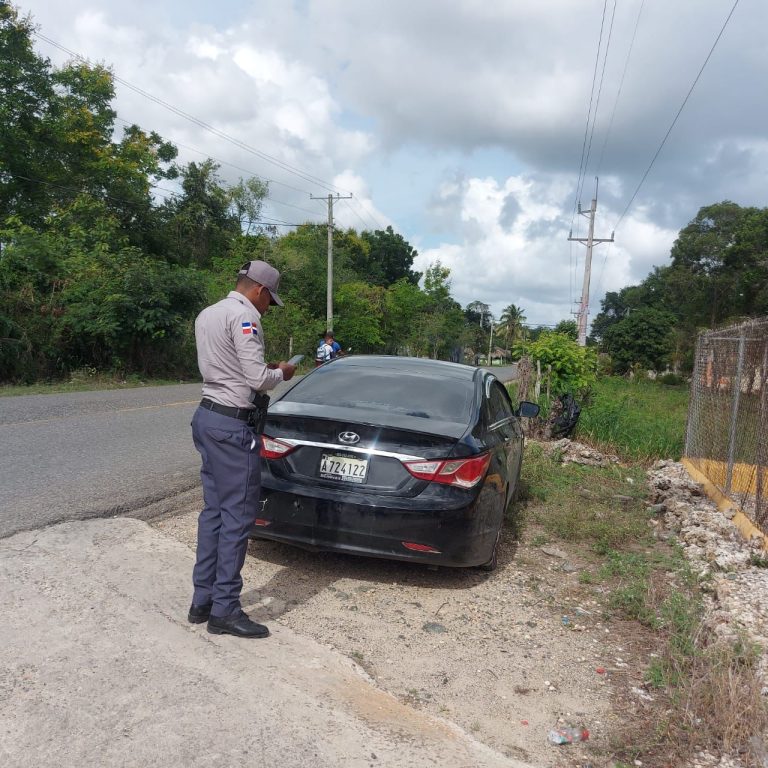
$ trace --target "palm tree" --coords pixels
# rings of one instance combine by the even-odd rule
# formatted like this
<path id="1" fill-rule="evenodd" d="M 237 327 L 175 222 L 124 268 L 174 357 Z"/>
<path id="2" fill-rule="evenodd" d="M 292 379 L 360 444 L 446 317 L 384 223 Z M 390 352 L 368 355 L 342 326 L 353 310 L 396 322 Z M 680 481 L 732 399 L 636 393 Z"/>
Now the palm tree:
<path id="1" fill-rule="evenodd" d="M 514 344 L 514 342 L 523 337 L 523 324 L 526 319 L 523 309 L 511 303 L 503 311 L 500 318 L 501 332 L 504 336 L 507 345 Z"/>

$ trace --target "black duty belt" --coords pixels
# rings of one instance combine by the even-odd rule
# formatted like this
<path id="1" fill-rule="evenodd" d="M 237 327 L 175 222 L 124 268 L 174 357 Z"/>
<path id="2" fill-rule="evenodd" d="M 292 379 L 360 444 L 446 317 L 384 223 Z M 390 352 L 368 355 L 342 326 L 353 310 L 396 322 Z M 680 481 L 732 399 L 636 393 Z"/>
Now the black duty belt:
<path id="1" fill-rule="evenodd" d="M 241 408 L 223 405 L 215 402 L 207 398 L 203 398 L 200 403 L 200 407 L 224 415 L 248 422 L 250 420 L 252 420 L 256 409 L 248 408 Z"/>

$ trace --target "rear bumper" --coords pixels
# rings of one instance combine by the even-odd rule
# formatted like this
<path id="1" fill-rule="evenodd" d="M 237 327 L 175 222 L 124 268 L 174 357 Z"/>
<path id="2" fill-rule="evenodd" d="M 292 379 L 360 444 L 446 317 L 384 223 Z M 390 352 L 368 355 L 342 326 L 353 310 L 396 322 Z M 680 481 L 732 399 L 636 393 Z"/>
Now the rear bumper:
<path id="1" fill-rule="evenodd" d="M 263 489 L 264 506 L 258 517 L 261 524 L 253 527 L 254 536 L 319 551 L 336 551 L 350 554 L 455 567 L 469 567 L 485 564 L 490 558 L 502 519 L 496 494 L 486 493 L 485 489 L 465 507 L 456 509 L 402 509 L 336 501 L 269 489 Z M 411 551 L 403 546 L 403 541 L 425 545 L 439 551 L 435 553 Z"/>

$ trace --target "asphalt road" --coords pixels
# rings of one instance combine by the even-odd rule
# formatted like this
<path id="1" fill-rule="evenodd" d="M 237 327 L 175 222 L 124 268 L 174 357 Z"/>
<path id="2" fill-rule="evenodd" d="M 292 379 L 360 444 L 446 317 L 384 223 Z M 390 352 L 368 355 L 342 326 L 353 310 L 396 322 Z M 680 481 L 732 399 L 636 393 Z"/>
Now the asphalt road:
<path id="1" fill-rule="evenodd" d="M 174 386 L 0 398 L 0 443 L 4 448 L 0 461 L 0 537 L 63 520 L 119 514 L 190 488 L 198 479 L 198 459 L 191 440 L 189 422 L 200 393 L 200 384 Z"/>
<path id="2" fill-rule="evenodd" d="M 200 396 L 200 384 L 0 398 L 0 534 L 0 538 L 21 531 L 39 528 L 56 522 L 131 513 L 189 490 L 199 484 L 199 457 L 192 444 L 190 420 Z M 513 373 L 511 367 L 492 369 L 501 379 Z"/>

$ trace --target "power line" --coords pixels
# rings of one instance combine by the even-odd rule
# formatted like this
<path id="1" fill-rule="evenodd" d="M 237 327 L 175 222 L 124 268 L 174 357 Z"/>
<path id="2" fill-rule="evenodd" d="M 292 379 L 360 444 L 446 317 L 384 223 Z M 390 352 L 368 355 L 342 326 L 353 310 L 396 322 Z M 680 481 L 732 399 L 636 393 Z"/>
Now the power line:
<path id="1" fill-rule="evenodd" d="M 112 72 L 113 79 L 137 93 L 192 123 L 250 153 L 304 180 L 330 190 L 348 191 L 309 173 L 301 169 L 253 147 L 207 123 L 117 75 Z M 89 63 L 85 57 L 35 30 L 33 34 L 39 39 L 85 63 Z M 306 191 L 274 179 L 264 179 L 260 175 L 226 162 L 212 157 L 216 161 L 238 169 L 269 182 L 281 185 L 307 195 Z M 314 212 L 286 202 L 270 198 L 272 202 L 301 210 L 314 215 Z M 363 202 L 353 198 L 367 216 L 369 215 L 368 207 Z M 211 156 L 199 150 L 177 142 L 177 146 L 186 148 L 206 156 Z M 377 222 L 384 230 L 386 226 L 374 215 L 372 220 L 375 228 Z M 117 118 L 131 125 L 124 118 Z M 363 221 L 364 227 L 368 225 Z"/>
<path id="2" fill-rule="evenodd" d="M 89 189 L 69 186 L 34 178 L 19 174 L 12 173 L 8 171 L 2 171 L 4 175 L 34 183 L 80 194 L 84 193 L 89 194 L 93 194 Z M 264 216 L 262 216 L 258 219 L 241 219 L 242 223 L 255 224 L 259 224 L 267 226 L 275 226 L 298 227 L 304 225 L 300 223 L 287 222 L 283 220 Z M 98 199 L 107 199 L 116 202 L 122 203 L 129 206 L 142 206 L 141 201 L 125 199 L 106 194 L 102 194 Z M 174 191 L 153 185 L 150 185 L 151 188 L 166 191 L 172 194 L 178 194 Z"/>
<path id="3" fill-rule="evenodd" d="M 181 147 L 199 154 L 217 162 L 218 164 L 227 165 L 248 174 L 252 177 L 267 184 L 273 183 L 280 184 L 298 192 L 309 194 L 309 192 L 273 179 L 264 177 L 252 171 L 222 160 L 211 155 L 203 151 L 180 143 L 170 139 L 174 146 Z M 317 212 L 285 201 L 280 200 L 270 195 L 267 199 L 268 202 L 292 208 L 313 215 Z M 130 126 L 136 125 L 138 123 L 129 121 L 116 114 L 116 119 Z M 167 190 L 177 195 L 178 191 L 170 190 Z M 155 186 L 153 188 L 162 189 L 164 188 Z"/>
<path id="4" fill-rule="evenodd" d="M 604 258 L 602 262 L 600 271 L 598 279 L 598 286 L 594 296 L 598 296 L 601 294 L 602 284 L 603 275 L 608 258 L 611 248 L 612 243 L 609 242 L 607 245 L 606 252 Z"/>
<path id="5" fill-rule="evenodd" d="M 98 199 L 103 199 L 121 203 L 131 206 L 138 206 L 143 204 L 138 200 L 130 200 L 113 196 L 105 193 L 96 193 L 92 190 L 82 187 L 73 187 L 30 177 L 5 170 L 2 170 L 2 175 L 8 176 L 34 183 L 80 194 L 91 194 L 98 197 Z M 149 187 L 153 189 L 158 189 L 169 192 L 173 191 L 150 184 Z"/>
<path id="6" fill-rule="evenodd" d="M 645 4 L 645 0 L 641 0 L 640 7 L 635 21 L 634 28 L 624 65 L 619 85 L 610 118 L 604 141 L 602 146 L 597 168 L 596 175 L 599 176 L 606 148 L 611 132 L 617 107 L 619 102 L 633 49 L 638 29 L 640 18 Z"/>
<path id="7" fill-rule="evenodd" d="M 607 4 L 608 0 L 604 0 L 604 5 L 597 48 L 587 116 L 586 121 L 579 168 L 577 178 L 576 190 L 569 229 L 572 231 L 583 183 L 583 175 L 586 171 L 584 162 L 590 123 L 599 63 Z M 574 265 L 571 245 L 570 250 L 570 301 L 572 304 L 576 269 Z M 579 227 L 580 220 L 577 224 L 577 236 Z"/>
<path id="8" fill-rule="evenodd" d="M 363 200 L 357 197 L 353 198 L 353 200 L 361 209 L 365 215 L 374 225 L 374 229 L 378 228 L 382 230 L 386 230 L 387 225 L 381 220 L 372 208 L 369 208 L 368 204 Z"/>
<path id="9" fill-rule="evenodd" d="M 211 159 L 222 165 L 225 165 L 241 171 L 262 181 L 271 184 L 276 184 L 305 195 L 309 195 L 311 191 L 296 187 L 276 179 L 268 178 L 254 171 L 242 167 L 214 156 L 209 153 L 194 147 L 179 142 L 172 138 L 170 140 L 176 147 L 180 147 Z M 117 114 L 114 118 L 130 126 L 137 125 L 136 121 L 129 121 Z"/>
<path id="10" fill-rule="evenodd" d="M 339 188 L 301 169 L 253 147 L 231 136 L 183 110 L 133 84 L 113 73 L 113 79 L 137 93 L 203 129 L 276 166 L 298 177 L 329 190 L 335 190 Z M 88 64 L 86 58 L 37 31 L 33 31 L 32 34 L 60 50 Z"/>
<path id="11" fill-rule="evenodd" d="M 579 169 L 577 178 L 576 195 L 574 201 L 571 223 L 572 228 L 579 199 L 579 191 L 581 187 L 582 173 L 585 171 L 584 166 L 584 159 L 585 155 L 595 89 L 603 31 L 608 0 L 604 0 L 604 5 L 597 49 L 587 117 L 586 122 L 583 142 Z"/>
<path id="12" fill-rule="evenodd" d="M 695 78 L 676 114 L 651 160 L 634 192 L 614 227 L 614 231 L 620 225 L 630 208 L 664 146 L 676 123 L 688 101 L 728 24 L 740 0 L 735 0 L 732 7 L 723 24 Z"/>
<path id="13" fill-rule="evenodd" d="M 367 229 L 369 225 L 363 218 L 358 211 L 354 208 L 352 206 L 347 198 L 342 198 L 347 208 L 354 213 L 363 225 L 364 228 Z"/>
<path id="14" fill-rule="evenodd" d="M 616 9 L 616 0 L 614 0 L 607 41 L 603 59 L 603 63 L 597 95 L 587 150 L 581 188 L 578 193 L 579 200 L 582 193 L 588 167 L 599 108 L 607 61 L 611 41 Z"/>
<path id="15" fill-rule="evenodd" d="M 582 178 L 581 187 L 577 192 L 578 200 L 581 197 L 588 167 L 596 124 L 610 45 L 611 41 L 616 9 L 616 0 L 614 0 L 601 73 L 595 105 L 584 167 L 584 172 Z M 579 316 L 580 329 L 584 325 L 583 332 L 580 336 L 580 343 L 586 339 L 586 318 L 589 312 L 588 299 L 586 309 L 583 306 L 584 294 L 585 290 L 588 296 L 588 276 L 586 276 L 582 296 L 582 304 Z M 591 247 L 588 247 L 589 253 L 585 260 L 585 271 L 588 275 L 588 262 L 591 262 Z M 571 291 L 571 302 L 573 301 Z M 579 234 L 577 230 L 577 239 Z"/>

